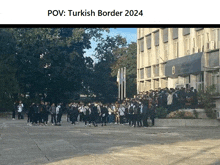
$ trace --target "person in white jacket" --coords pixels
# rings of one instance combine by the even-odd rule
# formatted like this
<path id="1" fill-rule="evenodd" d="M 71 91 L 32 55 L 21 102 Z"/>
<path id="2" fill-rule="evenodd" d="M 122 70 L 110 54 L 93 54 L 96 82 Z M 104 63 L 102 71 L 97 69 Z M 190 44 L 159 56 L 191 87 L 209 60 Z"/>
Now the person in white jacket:
<path id="1" fill-rule="evenodd" d="M 57 117 L 56 115 L 57 119 L 57 124 L 60 124 L 61 120 L 61 111 L 60 113 L 61 105 L 59 103 L 58 106 L 56 108 L 56 113 Z"/>
<path id="2" fill-rule="evenodd" d="M 123 126 L 124 122 L 125 110 L 125 109 L 124 105 L 121 104 L 119 108 L 120 121 L 120 125 L 121 123 Z"/>
<path id="3" fill-rule="evenodd" d="M 18 107 L 18 119 L 20 120 L 22 116 L 22 113 L 24 105 L 23 105 L 22 101 L 20 101 Z"/>
<path id="4" fill-rule="evenodd" d="M 172 110 L 173 94 L 172 91 L 167 92 L 169 93 L 167 97 L 167 102 L 168 112 L 169 114 Z"/>

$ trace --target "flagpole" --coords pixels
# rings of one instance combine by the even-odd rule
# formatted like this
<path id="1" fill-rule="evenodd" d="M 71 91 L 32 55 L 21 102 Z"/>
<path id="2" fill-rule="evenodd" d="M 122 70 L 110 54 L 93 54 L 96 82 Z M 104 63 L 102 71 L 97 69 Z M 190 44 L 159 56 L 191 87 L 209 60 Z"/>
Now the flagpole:
<path id="1" fill-rule="evenodd" d="M 123 100 L 123 80 L 124 82 L 123 78 L 124 74 L 123 73 L 123 68 L 121 68 L 121 100 Z"/>
<path id="2" fill-rule="evenodd" d="M 126 67 L 124 67 L 124 98 L 126 98 Z"/>
<path id="3" fill-rule="evenodd" d="M 120 89 L 121 79 L 120 74 L 121 76 L 120 69 L 119 67 L 118 72 L 118 78 L 117 76 L 118 84 L 118 100 L 120 100 Z"/>

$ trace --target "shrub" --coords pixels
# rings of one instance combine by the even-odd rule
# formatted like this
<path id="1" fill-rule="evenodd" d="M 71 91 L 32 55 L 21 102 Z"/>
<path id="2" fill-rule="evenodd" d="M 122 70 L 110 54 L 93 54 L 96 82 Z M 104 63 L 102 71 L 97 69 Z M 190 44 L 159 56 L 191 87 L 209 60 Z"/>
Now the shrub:
<path id="1" fill-rule="evenodd" d="M 214 101 L 212 97 L 216 95 L 218 93 L 214 92 L 216 91 L 216 89 L 215 85 L 212 85 L 208 87 L 207 86 L 205 90 L 199 90 L 198 95 L 201 103 L 205 110 L 205 112 L 207 116 L 208 117 L 212 119 L 215 119 L 216 118 L 216 114 L 213 108 L 214 106 L 213 101 Z"/>
<path id="2" fill-rule="evenodd" d="M 195 110 L 194 109 L 193 113 L 196 119 L 198 119 L 198 117 L 199 113 Z"/>
<path id="3" fill-rule="evenodd" d="M 156 108 L 156 117 L 159 118 L 166 118 L 166 117 L 168 113 L 166 108 L 160 107 L 161 108 Z"/>
<path id="4" fill-rule="evenodd" d="M 167 118 L 182 119 L 195 119 L 196 118 L 194 114 L 190 112 L 186 111 L 178 111 L 180 110 L 172 112 L 171 113 L 167 115 Z"/>

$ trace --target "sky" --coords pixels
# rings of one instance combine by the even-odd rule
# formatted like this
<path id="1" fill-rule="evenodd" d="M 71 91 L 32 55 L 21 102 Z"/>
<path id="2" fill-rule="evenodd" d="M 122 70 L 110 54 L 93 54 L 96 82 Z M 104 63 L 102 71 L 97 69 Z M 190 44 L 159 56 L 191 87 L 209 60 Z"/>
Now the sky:
<path id="1" fill-rule="evenodd" d="M 104 33 L 104 37 L 106 34 L 110 36 L 115 36 L 120 35 L 125 38 L 126 38 L 128 44 L 132 42 L 136 42 L 137 40 L 137 28 L 110 28 L 110 32 L 108 33 Z M 93 58 L 94 60 L 94 57 L 92 57 L 92 54 L 94 54 L 94 50 L 96 46 L 96 42 L 95 42 L 91 40 L 91 44 L 92 48 L 87 50 L 86 51 L 85 56 L 89 56 Z"/>

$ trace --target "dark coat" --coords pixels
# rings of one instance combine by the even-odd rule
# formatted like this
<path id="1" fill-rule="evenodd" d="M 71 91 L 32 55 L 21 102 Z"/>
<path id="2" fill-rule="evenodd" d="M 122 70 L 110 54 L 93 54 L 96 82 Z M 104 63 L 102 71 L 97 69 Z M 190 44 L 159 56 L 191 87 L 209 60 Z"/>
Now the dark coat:
<path id="1" fill-rule="evenodd" d="M 144 105 L 143 108 L 143 115 L 148 115 L 149 114 L 148 109 L 148 105 Z"/>

